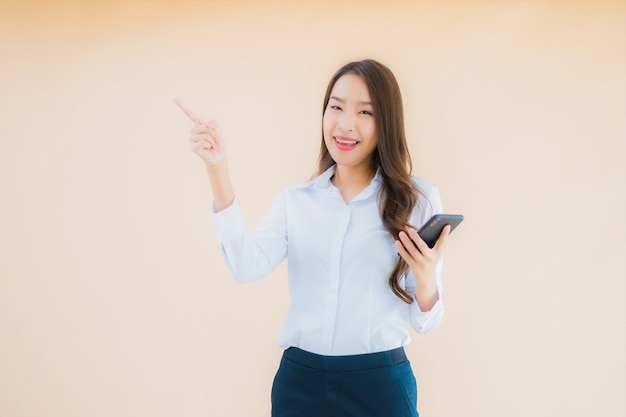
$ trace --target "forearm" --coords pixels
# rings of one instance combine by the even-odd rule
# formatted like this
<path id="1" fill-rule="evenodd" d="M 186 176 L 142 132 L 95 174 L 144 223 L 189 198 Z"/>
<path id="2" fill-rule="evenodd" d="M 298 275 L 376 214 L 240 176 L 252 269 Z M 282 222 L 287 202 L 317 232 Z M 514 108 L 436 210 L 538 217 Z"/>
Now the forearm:
<path id="1" fill-rule="evenodd" d="M 229 173 L 227 161 L 224 161 L 217 165 L 206 164 L 206 168 L 210 181 L 213 194 L 215 212 L 219 212 L 232 204 L 234 199 L 234 192 Z"/>
<path id="2" fill-rule="evenodd" d="M 423 283 L 417 283 L 414 295 L 417 302 L 421 311 L 425 312 L 430 311 L 439 299 L 439 294 L 435 279 L 431 282 Z"/>

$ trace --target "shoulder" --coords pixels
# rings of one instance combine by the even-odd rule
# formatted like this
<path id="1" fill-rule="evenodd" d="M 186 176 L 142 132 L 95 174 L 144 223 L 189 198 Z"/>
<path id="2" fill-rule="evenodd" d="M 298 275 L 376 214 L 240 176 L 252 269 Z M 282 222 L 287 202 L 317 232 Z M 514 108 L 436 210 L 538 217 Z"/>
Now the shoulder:
<path id="1" fill-rule="evenodd" d="M 439 188 L 435 185 L 418 177 L 411 176 L 411 179 L 418 188 L 419 192 L 417 203 L 411 218 L 411 223 L 419 226 L 426 222 L 433 214 L 442 213 L 443 209 L 441 199 Z"/>
<path id="2" fill-rule="evenodd" d="M 427 181 L 413 175 L 412 174 L 411 178 L 413 182 L 418 188 L 421 192 L 427 195 L 436 194 L 440 193 L 439 192 L 438 187 L 435 185 Z"/>
<path id="3" fill-rule="evenodd" d="M 284 189 L 283 193 L 287 194 L 308 193 L 312 192 L 315 190 L 323 190 L 327 189 L 331 187 L 331 183 L 330 179 L 334 173 L 334 166 L 333 166 L 321 174 L 316 176 L 308 181 L 294 184 L 289 186 Z"/>
<path id="4" fill-rule="evenodd" d="M 298 194 L 304 192 L 309 192 L 315 188 L 316 180 L 315 179 L 305 182 L 292 184 L 287 186 L 282 190 L 281 194 L 286 195 L 291 195 Z"/>
<path id="5" fill-rule="evenodd" d="M 290 200 L 299 196 L 310 194 L 315 187 L 315 179 L 305 182 L 288 185 L 283 188 L 275 197 L 275 201 L 280 202 L 284 202 Z"/>

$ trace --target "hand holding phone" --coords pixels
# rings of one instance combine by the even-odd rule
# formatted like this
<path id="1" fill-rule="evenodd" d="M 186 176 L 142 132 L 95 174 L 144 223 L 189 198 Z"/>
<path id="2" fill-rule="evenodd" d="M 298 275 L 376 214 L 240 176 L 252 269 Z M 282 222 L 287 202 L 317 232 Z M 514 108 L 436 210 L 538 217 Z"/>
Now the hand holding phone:
<path id="1" fill-rule="evenodd" d="M 443 230 L 446 225 L 450 225 L 450 233 L 463 221 L 464 217 L 463 215 L 449 214 L 435 214 L 419 229 L 418 234 L 430 248 L 433 248 Z"/>

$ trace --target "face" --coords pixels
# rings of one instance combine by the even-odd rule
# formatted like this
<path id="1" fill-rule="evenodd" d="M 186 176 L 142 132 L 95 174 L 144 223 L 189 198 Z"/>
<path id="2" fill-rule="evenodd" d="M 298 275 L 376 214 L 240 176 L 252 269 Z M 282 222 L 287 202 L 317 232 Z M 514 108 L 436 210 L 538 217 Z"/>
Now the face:
<path id="1" fill-rule="evenodd" d="M 339 78 L 333 86 L 323 118 L 323 131 L 325 144 L 331 156 L 339 167 L 363 169 L 371 170 L 371 159 L 377 144 L 376 128 L 371 101 L 368 89 L 364 81 L 360 76 L 353 74 L 345 74 Z"/>

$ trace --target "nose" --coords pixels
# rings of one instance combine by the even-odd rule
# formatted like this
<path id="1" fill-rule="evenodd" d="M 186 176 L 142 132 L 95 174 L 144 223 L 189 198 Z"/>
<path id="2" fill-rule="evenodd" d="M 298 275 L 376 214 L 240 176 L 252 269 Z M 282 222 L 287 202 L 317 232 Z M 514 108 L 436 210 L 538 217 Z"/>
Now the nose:
<path id="1" fill-rule="evenodd" d="M 350 112 L 342 112 L 342 113 L 339 119 L 339 128 L 343 131 L 347 132 L 349 131 L 353 131 L 355 127 L 355 115 L 354 115 Z"/>

